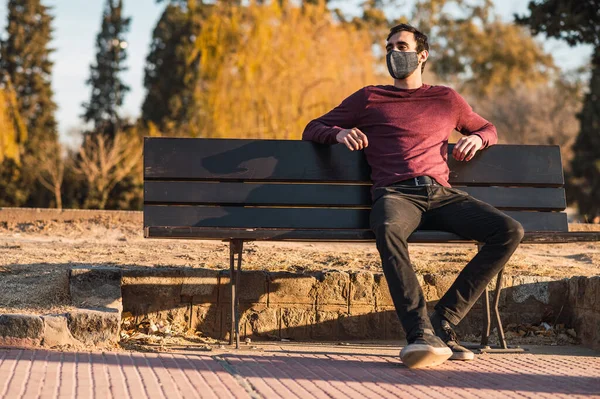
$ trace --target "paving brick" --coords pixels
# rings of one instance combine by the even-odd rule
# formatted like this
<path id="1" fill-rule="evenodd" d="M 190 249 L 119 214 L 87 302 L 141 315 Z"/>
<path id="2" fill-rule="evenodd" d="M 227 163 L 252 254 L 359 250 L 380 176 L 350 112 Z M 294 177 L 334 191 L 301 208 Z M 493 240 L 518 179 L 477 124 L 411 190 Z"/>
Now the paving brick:
<path id="1" fill-rule="evenodd" d="M 600 358 L 596 352 L 578 350 L 572 347 L 542 355 L 518 354 L 479 355 L 471 362 L 447 362 L 434 368 L 415 370 L 407 369 L 398 358 L 399 346 L 390 345 L 346 346 L 281 344 L 279 350 L 270 345 L 266 351 L 220 351 L 209 355 L 192 351 L 171 353 L 80 352 L 59 352 L 44 350 L 0 349 L 0 397 L 47 398 L 67 397 L 88 398 L 96 397 L 111 398 L 134 397 L 139 399 L 172 397 L 193 398 L 201 397 L 224 398 L 382 398 L 548 398 L 599 397 Z"/>

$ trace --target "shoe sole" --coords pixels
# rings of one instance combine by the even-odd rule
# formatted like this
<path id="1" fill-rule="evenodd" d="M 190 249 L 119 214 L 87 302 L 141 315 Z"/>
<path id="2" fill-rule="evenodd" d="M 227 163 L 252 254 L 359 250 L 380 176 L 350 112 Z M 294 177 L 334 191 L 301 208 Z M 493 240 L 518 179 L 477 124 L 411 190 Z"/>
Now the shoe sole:
<path id="1" fill-rule="evenodd" d="M 402 361 L 407 367 L 412 368 L 434 367 L 443 363 L 451 357 L 453 353 L 449 347 L 441 348 L 435 348 L 429 345 L 417 344 L 410 344 L 402 349 L 400 353 L 400 357 Z"/>
<path id="2" fill-rule="evenodd" d="M 470 352 L 453 352 L 449 360 L 468 361 L 474 360 L 474 353 L 469 351 Z"/>

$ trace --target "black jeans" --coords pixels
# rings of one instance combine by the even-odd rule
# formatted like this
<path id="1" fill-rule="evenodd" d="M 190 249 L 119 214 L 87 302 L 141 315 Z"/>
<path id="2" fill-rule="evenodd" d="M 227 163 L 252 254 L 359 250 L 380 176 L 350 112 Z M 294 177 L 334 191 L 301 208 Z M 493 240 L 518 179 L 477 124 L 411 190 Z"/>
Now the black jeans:
<path id="1" fill-rule="evenodd" d="M 371 228 L 376 236 L 376 244 L 381 257 L 384 273 L 399 318 L 409 340 L 418 329 L 431 328 L 423 293 L 411 264 L 408 251 L 407 239 L 416 229 L 449 231 L 468 239 L 472 239 L 484 244 L 482 248 L 461 272 L 455 281 L 435 307 L 438 312 L 453 324 L 458 324 L 470 309 L 493 277 L 502 269 L 519 244 L 524 234 L 521 224 L 490 205 L 475 199 L 463 191 L 436 185 L 418 186 L 406 186 L 396 185 L 376 189 L 370 219 Z"/>

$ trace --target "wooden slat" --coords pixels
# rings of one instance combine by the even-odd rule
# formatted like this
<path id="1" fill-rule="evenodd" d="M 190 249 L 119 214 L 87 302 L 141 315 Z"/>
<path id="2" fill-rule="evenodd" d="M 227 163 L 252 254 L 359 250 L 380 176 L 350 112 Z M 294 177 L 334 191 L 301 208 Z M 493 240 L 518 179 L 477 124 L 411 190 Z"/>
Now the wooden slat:
<path id="1" fill-rule="evenodd" d="M 144 188 L 144 200 L 146 204 L 196 204 L 280 206 L 339 206 L 370 207 L 371 203 L 370 186 L 318 184 L 263 184 L 241 183 L 218 183 L 175 181 L 168 182 L 160 181 L 147 181 Z M 500 209 L 531 210 L 563 210 L 566 206 L 564 188 L 500 187 L 458 187 L 473 196 Z"/>
<path id="2" fill-rule="evenodd" d="M 144 210 L 144 226 L 195 227 L 252 228 L 316 229 L 362 229 L 369 228 L 369 210 L 365 209 L 298 208 L 255 208 L 233 207 L 177 206 L 145 205 Z M 521 222 L 526 231 L 568 231 L 566 214 L 551 212 L 515 212 L 507 211 L 506 214 Z"/>
<path id="3" fill-rule="evenodd" d="M 363 152 L 351 152 L 341 145 L 330 146 L 301 141 L 271 140 L 199 139 L 170 138 L 146 138 L 144 146 L 144 178 L 158 180 L 186 180 L 256 181 L 337 182 L 370 182 L 369 171 Z M 553 146 L 495 145 L 481 152 L 470 163 L 458 162 L 449 157 L 450 181 L 456 185 L 503 185 L 562 186 L 564 182 L 559 147 Z"/>
<path id="4" fill-rule="evenodd" d="M 306 240 L 325 241 L 374 241 L 374 234 L 369 230 L 364 229 L 346 230 L 295 230 L 273 229 L 234 229 L 187 227 L 147 227 L 144 234 L 146 238 L 208 239 L 229 240 L 235 239 L 252 240 L 263 240 L 276 241 L 293 240 L 302 241 Z M 566 243 L 579 242 L 591 242 L 600 241 L 600 232 L 553 232 L 549 233 L 529 232 L 525 236 L 522 242 L 531 244 Z M 438 243 L 461 242 L 473 242 L 451 233 L 438 231 L 416 231 L 408 240 L 412 243 Z"/>

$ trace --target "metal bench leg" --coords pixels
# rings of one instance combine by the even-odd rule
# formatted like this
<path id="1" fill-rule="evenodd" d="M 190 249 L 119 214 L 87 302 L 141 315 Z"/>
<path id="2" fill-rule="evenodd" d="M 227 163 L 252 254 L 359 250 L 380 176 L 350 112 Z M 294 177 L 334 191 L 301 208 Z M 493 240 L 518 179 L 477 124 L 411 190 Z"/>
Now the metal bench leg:
<path id="1" fill-rule="evenodd" d="M 503 269 L 498 273 L 497 278 L 496 287 L 494 295 L 493 306 L 492 310 L 494 314 L 497 328 L 498 331 L 499 343 L 501 349 L 507 349 L 507 346 L 500 316 L 498 306 L 499 306 L 499 302 L 502 286 L 503 277 L 503 273 L 504 269 Z"/>
<path id="2" fill-rule="evenodd" d="M 498 307 L 500 298 L 503 280 L 503 276 L 504 268 L 498 273 L 492 305 L 490 308 L 489 291 L 486 285 L 483 300 L 483 323 L 481 344 L 479 349 L 481 353 L 517 353 L 524 352 L 524 349 L 517 346 L 509 348 L 506 342 Z M 497 328 L 499 341 L 499 348 L 491 348 L 489 344 L 489 337 L 491 333 L 491 313 L 493 313 L 495 323 Z M 478 244 L 478 249 L 481 250 L 483 244 Z"/>
<path id="3" fill-rule="evenodd" d="M 232 345 L 234 337 L 235 335 L 236 345 L 236 349 L 239 349 L 240 342 L 239 335 L 239 302 L 238 289 L 241 275 L 243 240 L 230 240 L 230 277 L 231 299 L 231 324 L 229 344 Z M 237 259 L 237 272 L 235 268 L 236 257 Z"/>
<path id="4" fill-rule="evenodd" d="M 491 317 L 490 312 L 489 291 L 487 285 L 483 294 L 483 321 L 481 343 L 481 348 L 489 347 L 489 337 L 491 333 Z"/>
<path id="5" fill-rule="evenodd" d="M 483 321 L 481 337 L 481 348 L 489 348 L 489 337 L 491 333 L 491 316 L 490 311 L 489 290 L 487 285 L 483 294 Z M 479 243 L 477 245 L 478 251 L 482 250 L 483 244 Z"/>

